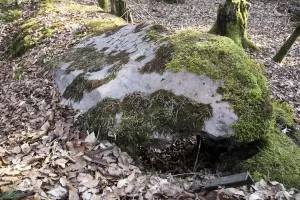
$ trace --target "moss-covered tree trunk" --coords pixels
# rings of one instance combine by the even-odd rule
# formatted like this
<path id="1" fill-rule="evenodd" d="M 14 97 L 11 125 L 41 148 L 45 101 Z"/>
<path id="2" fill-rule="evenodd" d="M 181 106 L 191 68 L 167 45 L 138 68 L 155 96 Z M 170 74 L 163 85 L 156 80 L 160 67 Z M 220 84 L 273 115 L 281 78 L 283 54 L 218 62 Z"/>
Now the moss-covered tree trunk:
<path id="1" fill-rule="evenodd" d="M 232 39 L 235 43 L 244 48 L 250 48 L 258 50 L 258 48 L 248 39 L 247 34 L 247 25 L 248 13 L 250 5 L 247 1 L 243 0 L 226 0 L 225 3 L 220 5 L 218 10 L 217 19 L 214 25 L 209 32 L 215 34 L 228 37 Z"/>
<path id="2" fill-rule="evenodd" d="M 109 10 L 109 7 L 108 0 L 98 0 L 98 3 L 101 8 L 106 12 L 110 11 Z"/>
<path id="3" fill-rule="evenodd" d="M 300 23 L 296 28 L 292 34 L 288 39 L 283 45 L 277 53 L 273 58 L 273 59 L 275 62 L 279 62 L 279 63 L 283 61 L 284 58 L 292 46 L 293 44 L 299 36 L 300 34 Z"/>

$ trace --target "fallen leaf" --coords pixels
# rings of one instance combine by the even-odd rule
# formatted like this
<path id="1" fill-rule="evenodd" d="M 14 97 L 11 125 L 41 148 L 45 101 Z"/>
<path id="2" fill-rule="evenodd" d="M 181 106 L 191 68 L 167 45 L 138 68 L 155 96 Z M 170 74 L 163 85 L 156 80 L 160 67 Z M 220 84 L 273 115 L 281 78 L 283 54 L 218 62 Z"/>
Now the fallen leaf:
<path id="1" fill-rule="evenodd" d="M 61 158 L 54 161 L 55 166 L 56 165 L 58 165 L 62 167 L 63 168 L 67 167 L 66 166 L 66 162 L 67 164 L 68 160 Z"/>
<path id="2" fill-rule="evenodd" d="M 71 200 L 80 200 L 79 194 L 75 191 L 71 190 L 69 190 L 69 195 L 68 199 Z"/>
<path id="3" fill-rule="evenodd" d="M 27 143 L 25 143 L 21 145 L 21 147 L 22 151 L 26 154 L 30 152 L 31 150 L 31 146 Z"/>
<path id="4" fill-rule="evenodd" d="M 96 136 L 95 138 L 95 134 L 93 131 L 92 133 L 88 135 L 85 139 L 85 142 L 90 143 L 95 143 L 97 140 Z"/>
<path id="5" fill-rule="evenodd" d="M 67 190 L 64 188 L 60 186 L 56 186 L 55 188 L 47 192 L 49 194 L 55 197 L 59 197 L 60 198 L 64 197 L 67 193 Z"/>

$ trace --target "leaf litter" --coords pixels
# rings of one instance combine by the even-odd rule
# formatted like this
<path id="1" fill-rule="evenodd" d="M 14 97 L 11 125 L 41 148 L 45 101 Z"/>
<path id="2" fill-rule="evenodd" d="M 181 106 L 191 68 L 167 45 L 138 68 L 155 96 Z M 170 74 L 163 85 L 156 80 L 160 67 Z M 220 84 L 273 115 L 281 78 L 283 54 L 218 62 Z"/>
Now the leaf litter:
<path id="1" fill-rule="evenodd" d="M 19 31 L 18 27 L 27 19 L 34 15 L 35 10 L 26 2 L 23 6 L 23 19 L 10 23 L 0 23 L 0 64 L 1 68 L 0 75 L 1 88 L 0 93 L 0 106 L 1 110 L 0 117 L 0 192 L 4 194 L 12 190 L 22 191 L 23 199 L 94 199 L 184 199 L 247 199 L 251 200 L 260 199 L 300 199 L 299 190 L 293 189 L 286 190 L 282 184 L 262 180 L 251 187 L 227 188 L 221 188 L 214 191 L 197 194 L 190 191 L 190 186 L 193 181 L 192 177 L 188 178 L 182 183 L 169 173 L 167 177 L 143 172 L 126 152 L 122 152 L 117 146 L 106 141 L 98 141 L 93 133 L 84 133 L 78 130 L 74 123 L 78 116 L 77 112 L 60 103 L 60 97 L 53 84 L 51 71 L 47 71 L 42 67 L 45 63 L 79 42 L 81 38 L 75 37 L 76 28 L 85 33 L 85 25 L 71 26 L 57 32 L 49 38 L 45 38 L 36 46 L 28 50 L 25 54 L 18 58 L 8 58 L 8 50 L 12 41 Z M 274 71 L 272 67 L 276 64 L 266 70 L 273 70 L 269 73 L 276 82 L 271 87 L 275 98 L 282 98 L 293 105 L 299 118 L 297 99 L 291 100 L 298 86 L 296 82 L 288 82 L 287 91 L 292 95 L 286 95 L 277 85 L 287 80 L 286 77 L 294 77 L 299 75 L 298 71 L 289 71 L 281 66 Z M 96 18 L 100 16 L 99 12 L 84 13 L 67 11 L 69 12 L 55 13 L 51 12 L 40 17 L 41 22 L 55 22 L 59 21 L 67 24 L 71 19 Z M 210 6 L 212 1 L 198 2 L 208 6 L 201 12 L 206 12 L 207 22 L 214 21 L 210 16 L 214 16 L 215 12 Z M 289 68 L 295 66 L 297 50 L 293 49 L 288 58 Z M 22 69 L 22 76 L 18 79 L 13 79 L 15 71 L 25 64 L 26 68 Z M 204 173 L 200 176 L 205 179 L 211 179 L 219 176 Z M 263 60 L 267 57 L 262 54 L 255 56 Z M 162 10 L 165 14 L 168 8 L 165 4 Z M 177 19 L 168 24 L 180 24 Z M 263 5 L 258 3 L 260 9 L 264 9 Z M 290 30 L 286 30 L 286 36 Z M 38 62 L 42 56 L 42 62 Z M 176 13 L 176 9 L 171 11 Z M 213 11 L 213 15 L 208 13 Z M 199 23 L 201 25 L 204 20 Z"/>

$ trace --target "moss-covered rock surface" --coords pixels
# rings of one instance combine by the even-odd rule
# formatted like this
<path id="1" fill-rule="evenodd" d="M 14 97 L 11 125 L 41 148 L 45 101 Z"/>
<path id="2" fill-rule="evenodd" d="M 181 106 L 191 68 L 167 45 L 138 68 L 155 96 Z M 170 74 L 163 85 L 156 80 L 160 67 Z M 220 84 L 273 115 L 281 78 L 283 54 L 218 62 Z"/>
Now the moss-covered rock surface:
<path id="1" fill-rule="evenodd" d="M 291 156 L 300 154 L 300 150 L 291 141 L 288 137 L 277 131 L 277 123 L 289 126 L 293 124 L 292 109 L 286 104 L 271 100 L 267 88 L 262 66 L 250 58 L 239 45 L 229 38 L 196 31 L 187 31 L 171 34 L 158 26 L 140 25 L 127 25 L 114 30 L 109 33 L 90 38 L 80 44 L 56 61 L 55 80 L 64 98 L 64 102 L 69 103 L 75 108 L 82 110 L 84 114 L 80 121 L 83 128 L 96 133 L 100 139 L 106 139 L 115 143 L 133 155 L 138 155 L 140 145 L 151 145 L 162 146 L 174 138 L 193 134 L 197 134 L 215 139 L 224 138 L 231 140 L 242 146 L 251 148 L 251 150 L 237 158 L 233 152 L 223 165 L 233 172 L 250 171 L 256 179 L 270 176 L 289 185 L 299 185 L 300 181 L 288 174 L 298 174 L 300 167 Z M 285 173 L 280 171 L 286 168 Z"/>

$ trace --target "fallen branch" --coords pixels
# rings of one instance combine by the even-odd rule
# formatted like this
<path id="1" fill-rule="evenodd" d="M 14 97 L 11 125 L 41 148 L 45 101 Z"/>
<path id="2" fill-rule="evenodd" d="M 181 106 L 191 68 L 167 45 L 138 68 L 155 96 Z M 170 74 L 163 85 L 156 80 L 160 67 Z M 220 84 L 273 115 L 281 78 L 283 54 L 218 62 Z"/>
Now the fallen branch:
<path id="1" fill-rule="evenodd" d="M 244 172 L 246 173 L 243 173 L 227 176 L 214 179 L 204 180 L 198 180 L 193 182 L 189 189 L 189 192 L 196 193 L 194 192 L 199 192 L 204 189 L 208 191 L 215 190 L 219 188 L 220 187 L 224 187 L 226 188 L 231 187 L 235 187 L 247 185 L 252 185 L 254 182 L 249 173 L 248 172 Z"/>

